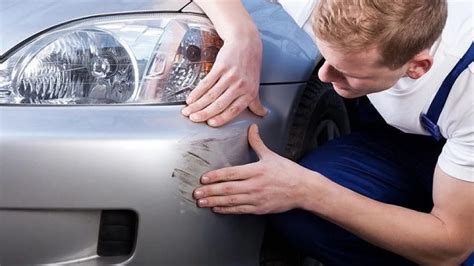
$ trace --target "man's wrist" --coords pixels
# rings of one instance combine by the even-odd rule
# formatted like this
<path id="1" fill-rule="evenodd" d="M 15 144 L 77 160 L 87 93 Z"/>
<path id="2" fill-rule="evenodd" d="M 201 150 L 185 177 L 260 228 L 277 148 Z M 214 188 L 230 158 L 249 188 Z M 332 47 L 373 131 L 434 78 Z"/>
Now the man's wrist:
<path id="1" fill-rule="evenodd" d="M 216 30 L 220 37 L 225 41 L 242 40 L 242 37 L 249 38 L 254 38 L 261 39 L 257 28 L 249 16 L 249 20 L 236 19 L 235 22 L 233 17 L 229 17 L 220 23 L 215 24 Z"/>
<path id="2" fill-rule="evenodd" d="M 319 173 L 312 171 L 308 169 L 304 169 L 303 178 L 303 182 L 301 190 L 301 194 L 298 206 L 298 208 L 315 213 L 321 213 L 326 206 L 328 192 L 331 182 L 325 177 Z"/>

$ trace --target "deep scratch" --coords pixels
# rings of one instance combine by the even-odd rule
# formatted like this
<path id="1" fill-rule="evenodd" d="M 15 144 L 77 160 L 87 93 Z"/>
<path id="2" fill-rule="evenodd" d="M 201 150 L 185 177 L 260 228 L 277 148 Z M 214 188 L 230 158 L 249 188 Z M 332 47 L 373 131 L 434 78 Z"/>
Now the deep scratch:
<path id="1" fill-rule="evenodd" d="M 194 176 L 189 173 L 183 170 L 175 168 L 172 174 L 172 177 L 176 177 L 176 176 L 180 178 L 183 178 L 192 177 Z"/>
<path id="2" fill-rule="evenodd" d="M 188 151 L 187 153 L 192 156 L 204 162 L 208 165 L 211 163 L 200 156 L 192 152 Z"/>

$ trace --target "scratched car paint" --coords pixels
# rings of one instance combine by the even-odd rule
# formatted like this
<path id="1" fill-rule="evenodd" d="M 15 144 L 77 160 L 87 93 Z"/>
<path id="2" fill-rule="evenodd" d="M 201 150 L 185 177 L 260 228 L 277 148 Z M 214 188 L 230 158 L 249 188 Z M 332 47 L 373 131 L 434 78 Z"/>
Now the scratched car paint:
<path id="1" fill-rule="evenodd" d="M 45 46 L 61 38 L 61 30 L 68 32 L 69 27 L 78 27 L 88 36 L 112 40 L 101 31 L 87 29 L 87 23 L 123 20 L 132 25 L 143 20 L 153 25 L 153 19 L 168 16 L 168 21 L 186 16 L 206 25 L 210 23 L 196 6 L 187 0 L 172 1 L 138 0 L 26 1 L 2 0 L 1 21 L 0 141 L 0 265 L 49 264 L 101 265 L 115 263 L 142 265 L 258 265 L 265 221 L 259 216 L 221 216 L 196 206 L 191 194 L 203 173 L 213 169 L 250 162 L 256 158 L 247 144 L 247 126 L 257 122 L 266 144 L 277 152 L 283 153 L 296 105 L 309 77 L 314 70 L 319 53 L 311 40 L 274 1 L 243 1 L 260 30 L 264 46 L 264 53 L 260 91 L 262 101 L 270 112 L 263 120 L 246 111 L 230 124 L 218 129 L 191 122 L 180 114 L 183 104 L 182 98 L 166 103 L 142 102 L 117 103 L 71 100 L 61 102 L 55 95 L 39 98 L 35 85 L 25 85 L 26 76 L 38 70 L 20 67 L 31 57 L 30 50 L 40 44 Z M 138 70 L 122 70 L 137 80 L 146 67 L 138 62 Z M 98 64 L 94 74 L 96 79 L 110 66 Z M 95 93 L 106 93 L 98 86 L 90 90 Z"/>

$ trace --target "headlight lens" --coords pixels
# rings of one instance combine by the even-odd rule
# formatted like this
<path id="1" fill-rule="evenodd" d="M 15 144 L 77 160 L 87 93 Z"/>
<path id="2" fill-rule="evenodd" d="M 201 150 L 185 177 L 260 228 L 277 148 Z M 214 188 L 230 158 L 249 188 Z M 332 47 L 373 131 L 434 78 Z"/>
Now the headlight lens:
<path id="1" fill-rule="evenodd" d="M 214 30 L 210 21 L 200 16 L 162 14 L 158 15 L 127 16 L 95 19 L 66 26 L 43 35 L 31 42 L 0 65 L 0 103 L 9 104 L 102 104 L 179 103 L 185 101 L 187 95 L 210 70 L 218 51 L 223 43 Z"/>

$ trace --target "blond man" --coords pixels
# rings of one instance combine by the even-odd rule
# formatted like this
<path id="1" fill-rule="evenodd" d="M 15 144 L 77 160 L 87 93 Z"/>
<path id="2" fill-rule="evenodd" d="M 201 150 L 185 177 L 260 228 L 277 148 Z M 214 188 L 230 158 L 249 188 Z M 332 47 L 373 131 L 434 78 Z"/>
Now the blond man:
<path id="1" fill-rule="evenodd" d="M 312 21 L 317 44 L 326 61 L 319 71 L 320 80 L 331 83 L 338 94 L 349 99 L 366 95 L 385 121 L 370 129 L 339 138 L 308 154 L 297 164 L 279 156 L 266 148 L 259 136 L 255 125 L 249 128 L 249 142 L 261 160 L 255 163 L 211 171 L 202 177 L 203 186 L 195 190 L 194 195 L 200 207 L 208 207 L 219 213 L 251 213 L 256 214 L 279 213 L 270 217 L 274 227 L 285 235 L 290 242 L 307 254 L 320 260 L 326 265 L 459 265 L 474 251 L 474 63 L 474 26 L 472 1 L 415 0 L 321 0 L 313 14 Z"/>

